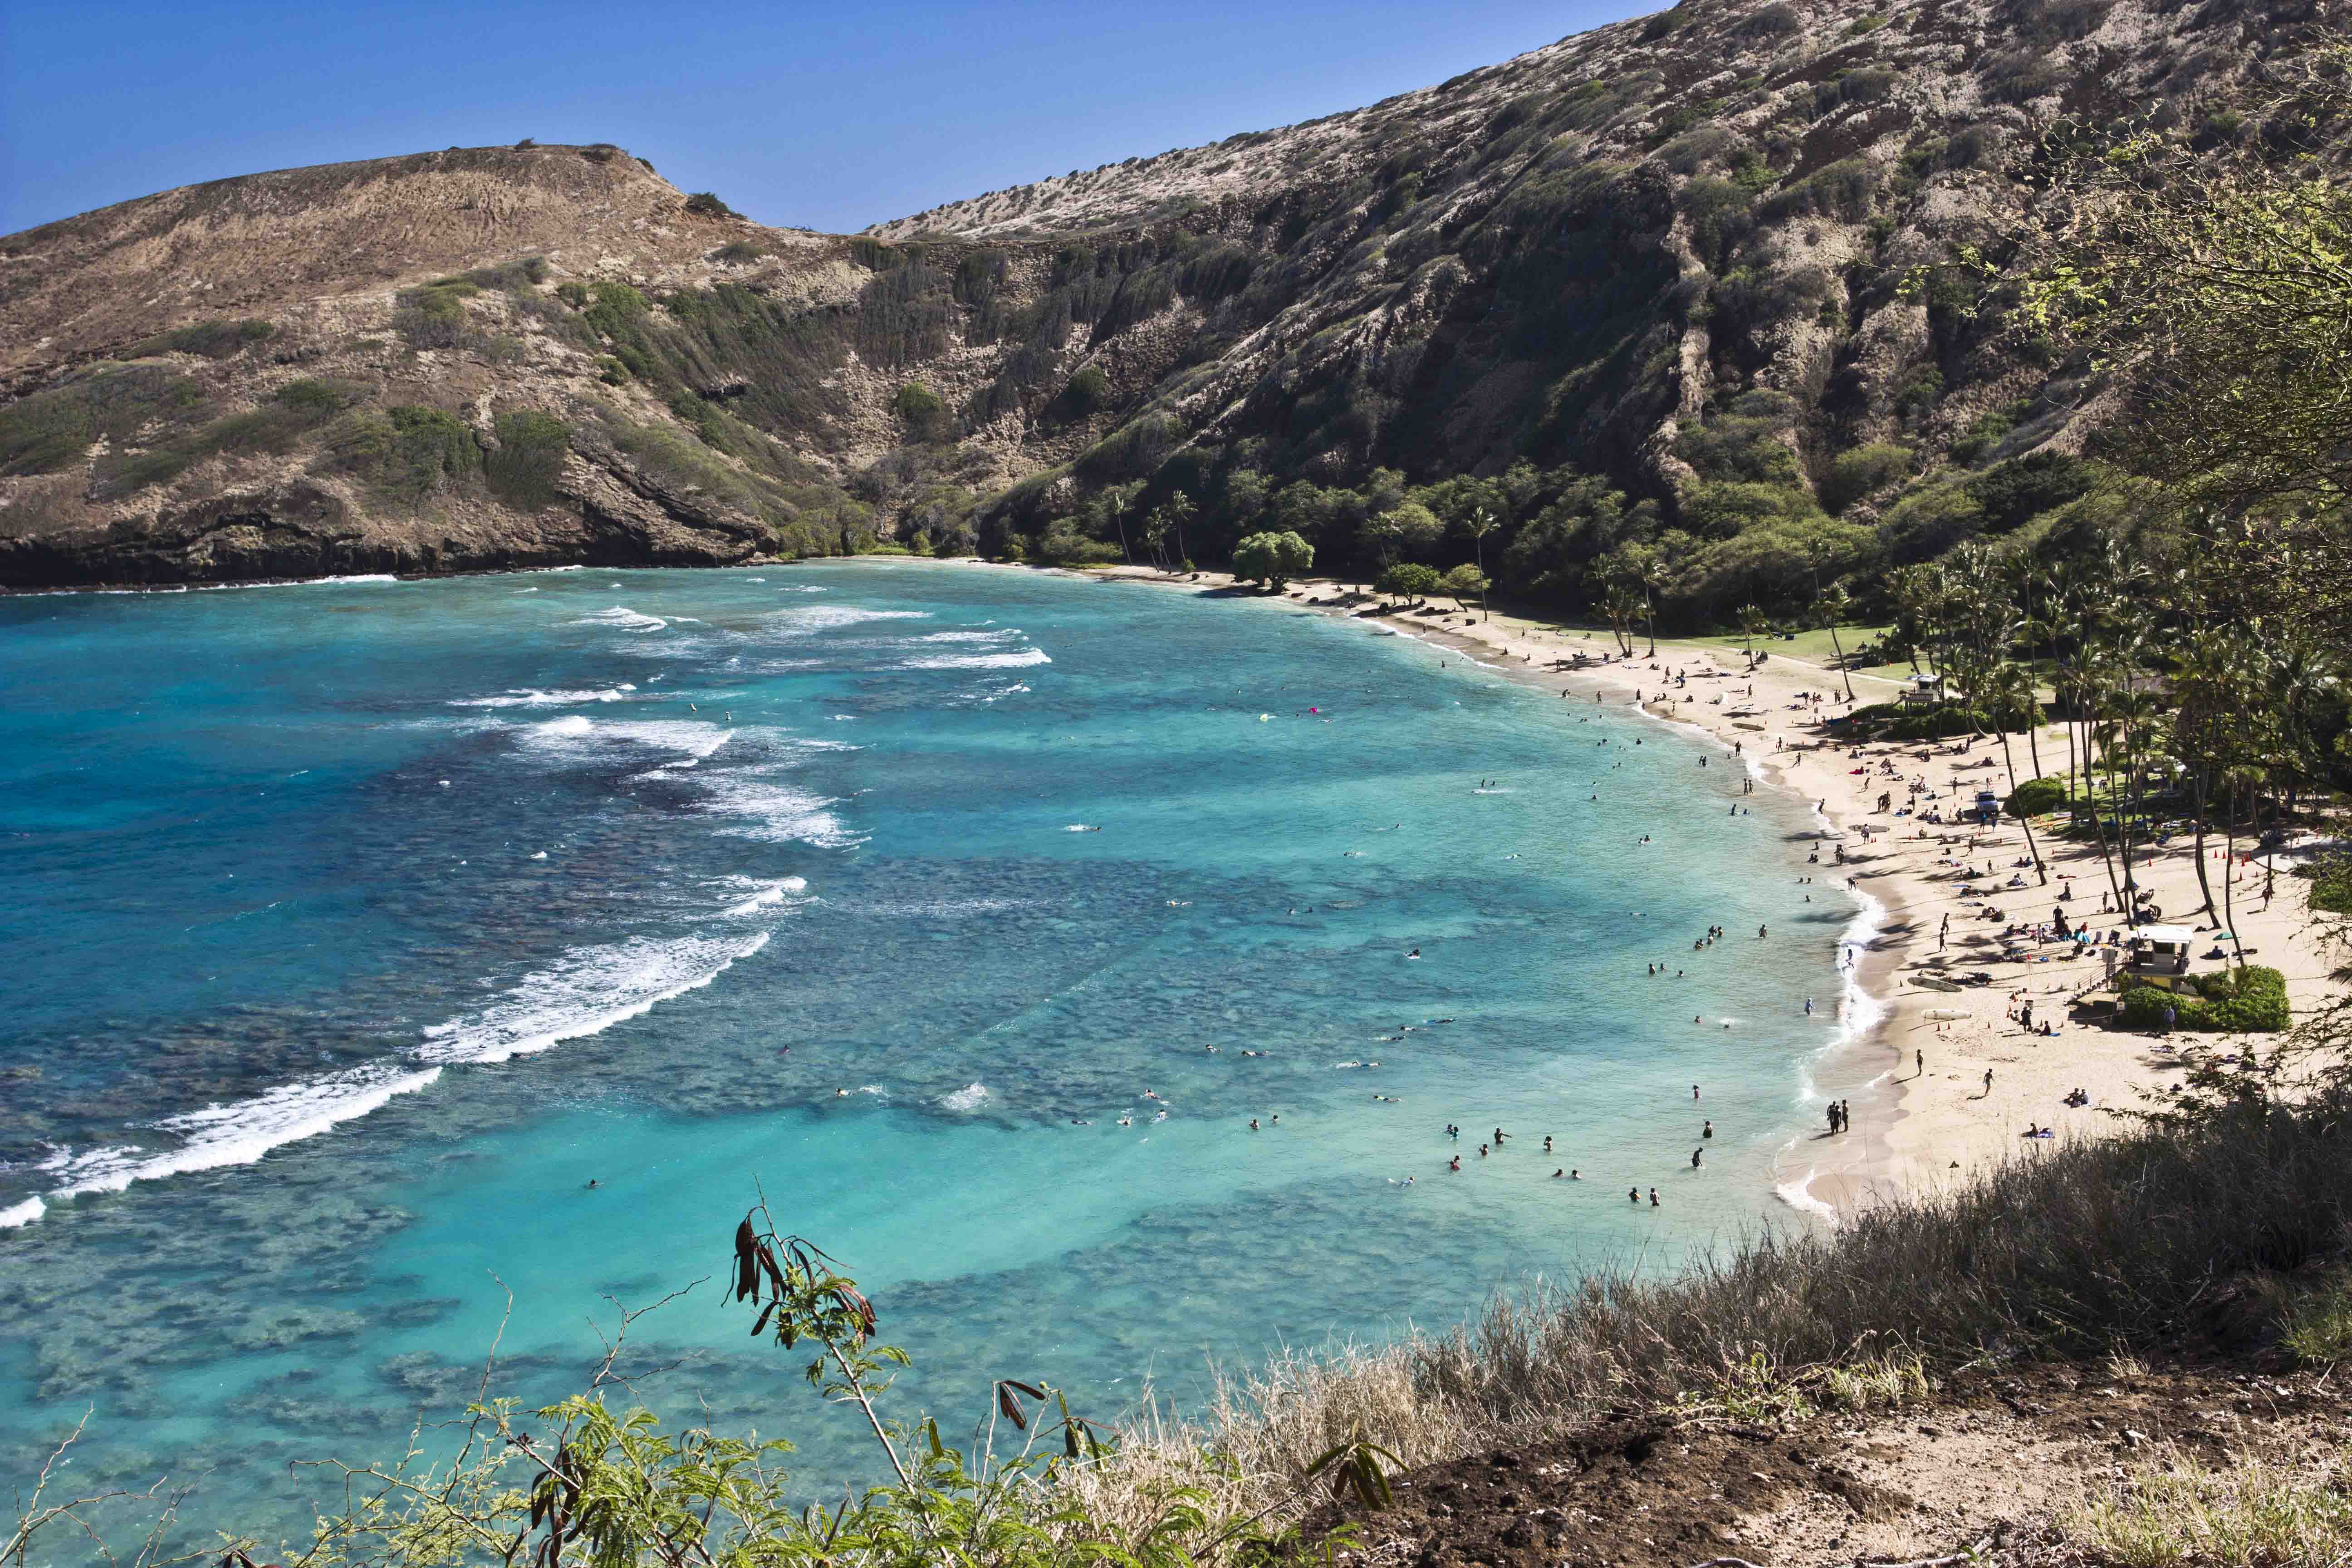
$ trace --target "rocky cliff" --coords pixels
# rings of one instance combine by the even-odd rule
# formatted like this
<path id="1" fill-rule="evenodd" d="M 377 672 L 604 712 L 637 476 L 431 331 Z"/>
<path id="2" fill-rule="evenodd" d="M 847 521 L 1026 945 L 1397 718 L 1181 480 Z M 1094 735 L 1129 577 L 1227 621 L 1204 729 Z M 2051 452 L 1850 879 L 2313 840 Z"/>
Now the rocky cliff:
<path id="1" fill-rule="evenodd" d="M 2262 134 L 2237 106 L 2327 20 L 2313 0 L 1689 0 L 1364 110 L 993 193 L 843 237 L 752 225 L 613 146 L 474 149 L 225 180 L 131 202 L 0 239 L 0 586 L 194 580 L 358 570 L 433 571 L 570 561 L 714 563 L 871 546 L 1006 549 L 1107 531 L 1088 500 L 1114 486 L 1137 512 L 1181 492 L 1197 520 L 1190 552 L 1211 557 L 1305 489 L 1356 498 L 1317 512 L 1334 563 L 1406 486 L 1537 472 L 1550 488 L 1504 506 L 1517 534 L 1584 475 L 1622 501 L 1606 527 L 1580 513 L 1534 581 L 1561 584 L 1628 528 L 1710 562 L 1770 535 L 1844 563 L 1932 552 L 1990 514 L 1922 500 L 2032 454 L 2077 448 L 2093 385 L 2011 321 L 2015 241 L 2076 130 L 2135 122 L 2211 141 Z"/>

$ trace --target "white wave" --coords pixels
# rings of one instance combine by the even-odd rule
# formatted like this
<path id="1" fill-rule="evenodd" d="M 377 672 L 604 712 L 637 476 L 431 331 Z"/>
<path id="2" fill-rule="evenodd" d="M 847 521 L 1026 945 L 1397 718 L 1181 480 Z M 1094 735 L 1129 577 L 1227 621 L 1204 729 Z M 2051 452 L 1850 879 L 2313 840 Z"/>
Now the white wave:
<path id="1" fill-rule="evenodd" d="M 1776 1184 L 1773 1190 L 1776 1197 L 1793 1209 L 1813 1215 L 1834 1226 L 1838 1220 L 1838 1214 L 1834 1206 L 1812 1195 L 1810 1190 L 1818 1170 L 1809 1169 L 1804 1176 L 1797 1181 Z"/>
<path id="2" fill-rule="evenodd" d="M 757 771 L 703 776 L 697 781 L 706 791 L 698 809 L 711 815 L 744 819 L 741 824 L 722 830 L 731 835 L 766 842 L 804 842 L 819 847 L 845 847 L 863 841 L 828 810 L 835 799 L 811 795 L 769 780 Z"/>
<path id="3" fill-rule="evenodd" d="M 944 631 L 926 635 L 915 640 L 922 643 L 995 643 L 1020 635 L 1019 628 L 1004 628 L 1000 630 L 971 630 Z"/>
<path id="4" fill-rule="evenodd" d="M 309 586 L 341 586 L 397 583 L 401 580 L 392 574 L 337 575 L 306 579 L 197 585 L 197 592 L 211 592 Z"/>
<path id="5" fill-rule="evenodd" d="M 625 684 L 616 688 L 593 689 L 510 689 L 501 695 L 471 699 L 451 700 L 448 705 L 467 708 L 500 709 L 574 706 L 591 703 L 609 703 L 634 700 L 635 685 Z"/>
<path id="6" fill-rule="evenodd" d="M 762 624 L 773 634 L 791 636 L 809 636 L 820 631 L 874 621 L 931 618 L 929 611 L 877 609 L 844 605 L 794 606 L 772 612 L 761 617 Z"/>
<path id="7" fill-rule="evenodd" d="M 670 752 L 697 760 L 708 758 L 740 732 L 717 723 L 688 720 L 606 721 L 601 723 L 576 713 L 530 725 L 518 732 L 529 745 L 561 755 L 579 755 L 610 743 Z"/>
<path id="8" fill-rule="evenodd" d="M 688 937 L 666 941 L 635 937 L 625 942 L 574 950 L 543 970 L 526 976 L 490 1008 L 428 1027 L 417 1058 L 433 1062 L 498 1062 L 547 1049 L 563 1041 L 587 1037 L 646 1012 L 657 1004 L 708 984 L 737 961 L 761 950 L 770 935 L 761 931 L 748 937 Z"/>
<path id="9" fill-rule="evenodd" d="M 782 592 L 790 592 L 806 594 L 821 594 L 828 591 L 824 586 L 808 584 L 779 590 Z"/>
<path id="10" fill-rule="evenodd" d="M 749 897 L 721 910 L 722 915 L 729 918 L 742 918 L 782 904 L 786 895 L 805 890 L 807 884 L 803 878 L 793 876 L 764 882 L 747 878 L 729 879 L 739 887 L 749 887 L 753 889 Z"/>
<path id="11" fill-rule="evenodd" d="M 573 625 L 614 626 L 640 633 L 666 628 L 668 623 L 658 617 L 642 614 L 625 607 L 617 605 L 569 623 Z"/>
<path id="12" fill-rule="evenodd" d="M 32 1196 L 5 1208 L 0 1208 L 0 1229 L 21 1227 L 38 1220 L 46 1212 L 47 1205 L 39 1196 Z"/>
<path id="13" fill-rule="evenodd" d="M 57 1157 L 43 1167 L 63 1177 L 50 1197 L 68 1197 L 80 1193 L 122 1191 L 134 1182 L 256 1162 L 271 1149 L 314 1136 L 341 1122 L 369 1114 L 398 1095 L 427 1087 L 441 1076 L 438 1067 L 419 1069 L 401 1064 L 377 1063 L 321 1078 L 275 1087 L 249 1099 L 175 1116 L 155 1123 L 156 1130 L 180 1138 L 179 1147 L 166 1151 L 114 1146 Z"/>
<path id="14" fill-rule="evenodd" d="M 1048 664 L 1053 662 L 1044 650 L 1033 645 L 1015 651 L 982 654 L 937 656 L 907 659 L 893 668 L 901 669 L 1010 668 Z"/>
<path id="15" fill-rule="evenodd" d="M 975 1082 L 942 1097 L 939 1103 L 945 1109 L 960 1112 L 974 1110 L 991 1098 L 991 1091 L 982 1084 Z"/>

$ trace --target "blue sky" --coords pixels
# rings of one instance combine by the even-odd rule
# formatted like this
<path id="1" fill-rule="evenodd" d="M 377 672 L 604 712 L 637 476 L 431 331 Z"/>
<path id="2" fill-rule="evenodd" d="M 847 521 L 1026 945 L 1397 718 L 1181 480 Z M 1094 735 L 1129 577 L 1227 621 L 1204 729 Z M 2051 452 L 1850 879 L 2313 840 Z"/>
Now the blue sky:
<path id="1" fill-rule="evenodd" d="M 616 142 L 650 160 L 681 189 L 710 189 L 759 220 L 843 231 L 1008 184 L 1358 107 L 1662 4 L 1664 0 L 1310 0 L 1300 4 L 1133 0 L 986 5 L 891 0 L 840 5 L 421 4 L 383 5 L 0 0 L 0 234 L 182 184 L 275 168 L 520 140 Z"/>

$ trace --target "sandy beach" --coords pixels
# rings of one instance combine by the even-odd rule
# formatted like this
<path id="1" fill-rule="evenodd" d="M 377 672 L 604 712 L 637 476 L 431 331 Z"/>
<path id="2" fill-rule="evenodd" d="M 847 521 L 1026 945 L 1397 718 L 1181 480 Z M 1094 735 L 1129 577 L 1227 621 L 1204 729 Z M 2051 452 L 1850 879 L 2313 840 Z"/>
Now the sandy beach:
<path id="1" fill-rule="evenodd" d="M 2051 942 L 2022 963 L 2003 959 L 2007 924 L 2049 921 L 2067 882 L 2066 920 L 2099 937 L 2126 922 L 2100 906 L 2112 899 L 2098 847 L 2035 829 L 2048 883 L 2032 867 L 2021 826 L 2008 817 L 1990 829 L 1952 823 L 1982 787 L 2010 793 L 1999 744 L 1987 740 L 1888 743 L 1842 750 L 1824 723 L 1858 707 L 1895 700 L 1900 682 L 1854 673 L 1846 703 L 1846 675 L 1757 646 L 1770 656 L 1751 671 L 1741 651 L 1693 643 L 1638 637 L 1628 658 L 1606 629 L 1566 628 L 1506 614 L 1486 618 L 1433 601 L 1409 613 L 1365 615 L 1379 603 L 1324 579 L 1291 583 L 1287 602 L 1381 624 L 1464 651 L 1507 677 L 1688 727 L 1749 765 L 1745 773 L 1814 805 L 1822 826 L 1818 866 L 1793 845 L 1791 877 L 1810 874 L 1865 901 L 1843 1017 L 1853 1026 L 1813 1068 L 1818 1096 L 1851 1102 L 1851 1131 L 1803 1131 L 1781 1158 L 1778 1191 L 1794 1207 L 1830 1217 L 1882 1192 L 1955 1184 L 1985 1166 L 2099 1132 L 2179 1082 L 2195 1058 L 2235 1055 L 2237 1037 L 2181 1033 L 2168 1040 L 2070 1017 L 2072 997 L 2100 987 L 2107 971 L 2097 953 Z M 2281 856 L 2266 909 L 2264 864 L 2233 867 L 2235 930 L 2250 958 L 2282 971 L 2298 1019 L 2324 995 L 2331 968 L 2308 910 L 2309 881 L 2285 874 L 2293 847 Z M 2135 855 L 2137 878 L 2163 911 L 2200 931 L 2194 972 L 2221 967 L 2216 922 L 2202 915 L 2192 838 Z M 2041 773 L 2064 774 L 2067 736 L 2058 726 L 2011 738 L 2020 781 Z M 1202 592 L 1234 591 L 1232 577 L 1126 569 L 1105 574 Z M 1991 980 L 1948 991 L 1920 983 L 1940 977 L 1931 962 Z M 2217 902 L 2225 869 L 2218 839 L 2205 848 Z M 2031 1001 L 2034 1028 L 2018 1022 L 2019 1004 Z M 1581 653 L 1593 662 L 1576 669 L 1553 667 Z M 1984 918 L 1988 884 L 2001 919 Z M 1729 795 L 1745 773 L 1724 773 Z M 1943 826 L 1922 819 L 1939 807 Z"/>

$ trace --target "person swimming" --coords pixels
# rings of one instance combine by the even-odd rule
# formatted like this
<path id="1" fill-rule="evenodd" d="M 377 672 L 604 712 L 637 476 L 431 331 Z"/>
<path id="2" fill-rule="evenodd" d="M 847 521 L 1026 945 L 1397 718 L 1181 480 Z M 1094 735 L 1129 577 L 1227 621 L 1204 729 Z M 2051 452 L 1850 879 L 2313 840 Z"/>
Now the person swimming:
<path id="1" fill-rule="evenodd" d="M 1698 1169 L 1702 1167 L 1703 1149 L 1694 1149 L 1691 1160 L 1692 1169 Z"/>
<path id="2" fill-rule="evenodd" d="M 1248 1124 L 1250 1130 L 1255 1131 L 1260 1130 L 1259 1121 L 1255 1118 L 1251 1118 Z"/>
<path id="3" fill-rule="evenodd" d="M 1449 1162 L 1448 1167 L 1450 1171 L 1458 1173 L 1461 1169 L 1460 1158 L 1458 1154 L 1452 1157 Z"/>

